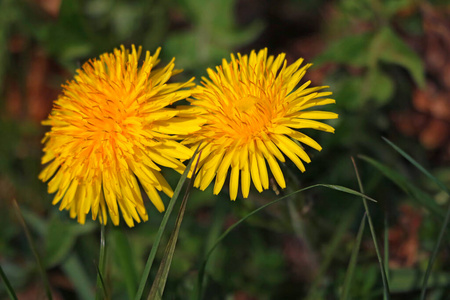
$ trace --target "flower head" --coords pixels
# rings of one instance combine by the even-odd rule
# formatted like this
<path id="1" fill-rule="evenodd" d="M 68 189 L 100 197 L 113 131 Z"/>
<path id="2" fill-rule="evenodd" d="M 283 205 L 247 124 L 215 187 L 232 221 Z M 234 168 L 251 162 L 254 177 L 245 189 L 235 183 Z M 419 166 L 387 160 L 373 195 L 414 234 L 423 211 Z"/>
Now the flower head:
<path id="1" fill-rule="evenodd" d="M 203 142 L 197 176 L 194 185 L 202 190 L 206 189 L 215 177 L 214 194 L 219 194 L 224 184 L 231 167 L 229 186 L 231 200 L 236 200 L 240 179 L 243 198 L 248 198 L 251 180 L 257 190 L 261 192 L 269 187 L 269 178 L 266 161 L 277 183 L 282 189 L 286 186 L 284 176 L 277 161 L 285 162 L 285 155 L 303 172 L 305 168 L 302 161 L 309 163 L 310 159 L 300 142 L 320 151 L 322 146 L 298 129 L 310 128 L 334 133 L 332 126 L 314 120 L 338 118 L 337 114 L 331 112 L 307 110 L 311 107 L 335 103 L 335 100 L 327 98 L 332 92 L 321 92 L 326 86 L 310 87 L 310 80 L 297 88 L 298 84 L 311 64 L 302 66 L 302 58 L 287 67 L 284 53 L 275 57 L 267 55 L 267 48 L 258 52 L 252 51 L 250 55 L 231 55 L 231 62 L 223 60 L 221 66 L 216 67 L 216 72 L 208 68 L 209 79 L 203 78 L 202 86 L 196 88 L 190 101 L 206 121 L 201 130 L 195 133 L 184 142 L 194 147 Z"/>
<path id="2" fill-rule="evenodd" d="M 180 161 L 191 157 L 193 151 L 175 141 L 178 135 L 188 134 L 200 128 L 197 120 L 178 110 L 166 106 L 190 96 L 191 92 L 182 88 L 192 86 L 192 80 L 184 83 L 167 83 L 171 76 L 180 72 L 174 69 L 174 59 L 164 68 L 154 69 L 158 62 L 159 48 L 152 56 L 147 50 L 143 63 L 139 63 L 141 48 L 126 50 L 123 46 L 112 53 L 106 53 L 84 64 L 73 80 L 63 85 L 63 91 L 56 101 L 48 119 L 42 124 L 51 126 L 51 130 L 47 132 L 43 140 L 45 144 L 42 163 L 47 165 L 38 177 L 45 182 L 51 178 L 48 184 L 49 193 L 57 192 L 52 204 L 60 203 L 60 210 L 68 209 L 72 218 L 76 217 L 80 223 L 84 223 L 87 214 L 91 211 L 94 221 L 100 213 L 100 222 L 106 223 L 108 213 L 115 226 L 119 223 L 120 211 L 126 223 L 131 227 L 136 222 L 148 219 L 140 189 L 142 187 L 155 207 L 160 211 L 164 211 L 164 205 L 157 191 L 161 191 L 172 197 L 173 191 L 161 173 L 161 166 L 172 168 L 182 173 L 184 166 Z"/>

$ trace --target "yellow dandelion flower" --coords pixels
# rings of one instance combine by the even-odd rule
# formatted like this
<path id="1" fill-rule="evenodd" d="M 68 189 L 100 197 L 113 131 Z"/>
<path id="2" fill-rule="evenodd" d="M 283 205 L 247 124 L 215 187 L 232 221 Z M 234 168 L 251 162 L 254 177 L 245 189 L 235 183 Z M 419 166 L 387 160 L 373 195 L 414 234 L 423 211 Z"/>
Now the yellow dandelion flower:
<path id="1" fill-rule="evenodd" d="M 60 210 L 70 210 L 70 216 L 83 224 L 90 210 L 94 221 L 100 213 L 100 222 L 107 223 L 107 213 L 115 225 L 119 224 L 120 211 L 126 223 L 132 228 L 135 222 L 146 221 L 148 217 L 140 190 L 141 185 L 151 201 L 161 213 L 165 208 L 158 191 L 162 191 L 171 198 L 173 191 L 161 173 L 161 166 L 172 168 L 182 173 L 185 167 L 180 161 L 191 158 L 193 151 L 176 141 L 177 135 L 184 135 L 200 129 L 197 119 L 189 118 L 185 112 L 181 117 L 178 110 L 166 106 L 190 96 L 191 91 L 182 88 L 193 86 L 192 80 L 182 83 L 167 83 L 171 76 L 182 71 L 174 69 L 174 59 L 165 67 L 156 69 L 160 48 L 152 56 L 147 50 L 144 61 L 140 64 L 141 46 L 137 51 L 133 44 L 131 51 L 122 47 L 86 63 L 78 70 L 73 80 L 63 85 L 63 91 L 56 101 L 48 119 L 42 124 L 51 126 L 51 130 L 47 132 L 43 140 L 45 146 L 41 164 L 47 164 L 38 177 L 43 181 L 48 181 L 48 193 L 56 193 L 52 204 L 60 203 Z"/>
<path id="2" fill-rule="evenodd" d="M 208 68 L 209 79 L 203 78 L 202 85 L 196 88 L 190 100 L 195 109 L 206 121 L 202 129 L 184 141 L 194 148 L 202 141 L 203 146 L 198 167 L 198 172 L 194 185 L 202 190 L 206 189 L 215 177 L 214 194 L 219 194 L 224 184 L 231 167 L 229 186 L 230 199 L 234 201 L 237 197 L 240 177 L 242 196 L 248 198 L 251 182 L 259 192 L 269 188 L 269 177 L 266 162 L 268 163 L 271 173 L 281 188 L 286 186 L 283 174 L 277 161 L 285 162 L 285 155 L 303 172 L 305 168 L 302 161 L 309 163 L 311 159 L 299 142 L 321 151 L 321 146 L 298 129 L 310 128 L 334 133 L 334 127 L 315 120 L 338 118 L 337 114 L 331 112 L 307 110 L 311 107 L 335 103 L 334 99 L 326 98 L 332 93 L 322 91 L 326 86 L 310 87 L 310 80 L 296 88 L 311 64 L 300 66 L 304 60 L 300 59 L 288 66 L 283 53 L 276 57 L 267 55 L 267 48 L 258 52 L 252 51 L 250 55 L 231 55 L 231 62 L 223 60 L 221 66 L 216 67 L 216 72 Z"/>

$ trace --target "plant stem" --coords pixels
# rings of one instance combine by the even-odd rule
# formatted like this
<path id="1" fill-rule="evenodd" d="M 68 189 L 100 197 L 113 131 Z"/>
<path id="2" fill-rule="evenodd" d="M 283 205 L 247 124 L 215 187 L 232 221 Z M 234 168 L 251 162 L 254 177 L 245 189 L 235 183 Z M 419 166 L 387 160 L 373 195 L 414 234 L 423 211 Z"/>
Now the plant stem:
<path id="1" fill-rule="evenodd" d="M 101 294 L 103 293 L 104 299 L 108 299 L 105 283 L 104 278 L 105 271 L 106 265 L 106 243 L 105 226 L 102 221 L 101 225 L 100 238 L 100 247 L 99 260 L 97 276 L 97 288 L 96 299 L 98 300 L 102 299 Z"/>

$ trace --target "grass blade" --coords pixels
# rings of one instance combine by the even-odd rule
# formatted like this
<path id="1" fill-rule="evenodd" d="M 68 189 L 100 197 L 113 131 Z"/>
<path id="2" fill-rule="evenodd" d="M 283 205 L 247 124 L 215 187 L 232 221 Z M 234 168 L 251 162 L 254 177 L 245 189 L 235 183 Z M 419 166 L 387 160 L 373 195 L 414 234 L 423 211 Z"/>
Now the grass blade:
<path id="1" fill-rule="evenodd" d="M 136 270 L 133 252 L 127 237 L 121 228 L 117 228 L 110 232 L 110 236 L 114 244 L 113 247 L 114 258 L 117 262 L 122 274 L 128 295 L 128 299 L 133 299 L 135 295 L 136 290 L 138 281 L 139 280 L 137 270 Z"/>
<path id="2" fill-rule="evenodd" d="M 435 245 L 431 256 L 430 257 L 428 264 L 423 281 L 422 286 L 421 295 L 420 299 L 425 300 L 426 292 L 427 287 L 429 278 L 431 274 L 432 266 L 433 266 L 435 261 L 441 244 L 447 227 L 450 219 L 450 205 L 448 209 L 448 210 L 439 234 L 437 243 Z"/>
<path id="3" fill-rule="evenodd" d="M 170 201 L 162 220 L 156 236 L 155 241 L 153 245 L 145 266 L 139 285 L 135 298 L 135 300 L 141 300 L 148 278 L 156 253 L 164 231 L 171 213 L 186 179 L 193 161 L 198 153 L 200 145 L 199 145 L 189 162 L 179 181 L 178 182 L 173 195 Z"/>
<path id="4" fill-rule="evenodd" d="M 389 234 L 388 219 L 388 215 L 386 210 L 384 221 L 384 263 L 386 272 L 386 276 L 388 283 L 390 279 L 389 263 Z"/>
<path id="5" fill-rule="evenodd" d="M 406 159 L 417 168 L 430 179 L 434 182 L 444 191 L 450 196 L 450 190 L 446 187 L 444 183 L 442 183 L 439 179 L 434 176 L 416 161 L 409 155 L 393 143 L 387 139 L 383 137 L 383 140 L 387 143 L 392 147 Z"/>
<path id="6" fill-rule="evenodd" d="M 424 207 L 442 220 L 446 217 L 440 206 L 427 194 L 412 184 L 400 173 L 373 159 L 366 156 L 361 155 L 357 157 L 369 163 L 381 172 L 382 174 L 388 178 L 419 204 Z"/>
<path id="7" fill-rule="evenodd" d="M 292 196 L 300 192 L 319 187 L 323 187 L 335 190 L 353 195 L 362 197 L 365 199 L 376 202 L 374 199 L 354 190 L 341 186 L 337 185 L 325 184 L 316 184 L 298 190 L 270 202 L 254 210 L 242 218 L 232 225 L 218 238 L 214 244 L 210 249 L 206 255 L 199 269 L 197 281 L 197 290 L 198 292 L 197 299 L 201 299 L 203 294 L 203 288 L 202 290 L 206 266 L 209 258 L 215 249 L 220 243 L 231 231 L 242 223 L 251 216 L 268 207 L 283 200 L 289 199 Z"/>
<path id="8" fill-rule="evenodd" d="M 356 264 L 360 247 L 363 234 L 365 228 L 365 224 L 367 216 L 365 213 L 360 224 L 355 243 L 351 256 L 349 263 L 344 281 L 343 289 L 340 300 L 347 300 L 349 297 L 350 288 L 351 288 L 354 271 L 356 267 Z"/>
<path id="9" fill-rule="evenodd" d="M 390 295 L 389 286 L 387 279 L 382 257 L 379 248 L 374 228 L 371 216 L 370 217 L 370 212 L 365 198 L 362 198 L 363 202 L 366 213 L 369 226 L 373 240 L 377 256 L 378 261 L 380 266 L 380 270 L 382 278 L 383 285 L 383 289 L 384 299 L 389 300 L 390 299 Z M 355 161 L 352 156 L 351 159 L 354 166 L 354 168 L 359 186 L 361 192 L 364 193 L 363 185 L 362 185 L 357 166 Z"/>
<path id="10" fill-rule="evenodd" d="M 420 299 L 424 300 L 426 295 L 426 290 L 431 271 L 435 261 L 447 227 L 450 219 L 450 206 L 449 206 L 446 213 L 445 218 L 440 231 L 437 242 L 435 245 L 429 260 L 428 264 L 423 281 L 422 286 L 421 295 Z M 450 196 L 450 190 L 438 179 L 434 176 L 428 171 L 409 155 L 393 143 L 387 139 L 383 137 L 384 141 L 388 143 L 392 147 L 400 154 L 430 179 L 437 184 L 439 188 L 445 192 Z"/>
<path id="11" fill-rule="evenodd" d="M 158 300 L 162 299 L 162 297 L 170 268 L 174 253 L 180 230 L 186 207 L 188 197 L 192 188 L 194 183 L 197 166 L 200 159 L 201 151 L 194 168 L 192 177 L 187 188 L 180 207 L 179 213 L 178 213 L 175 225 L 167 245 L 159 268 L 152 286 L 151 290 L 147 299 L 150 300 Z"/>
<path id="12" fill-rule="evenodd" d="M 3 270 L 3 269 L 0 265 L 0 277 L 1 277 L 3 281 L 8 295 L 10 299 L 17 300 L 17 297 L 15 292 L 11 284 Z"/>
<path id="13" fill-rule="evenodd" d="M 101 223 L 100 241 L 100 245 L 99 262 L 97 266 L 96 264 L 97 270 L 97 288 L 96 299 L 98 300 L 102 299 L 102 294 L 107 300 L 107 293 L 104 280 L 103 280 L 105 272 L 106 263 L 106 246 L 105 225 Z"/>
<path id="14" fill-rule="evenodd" d="M 147 299 L 152 300 L 158 300 L 162 299 L 162 297 L 167 279 L 172 260 L 174 253 L 180 229 L 186 206 L 186 197 L 182 202 L 176 222 L 175 227 L 171 235 L 167 245 L 157 273 L 151 289 Z"/>
<path id="15" fill-rule="evenodd" d="M 20 223 L 24 230 L 29 244 L 37 263 L 38 269 L 41 275 L 41 278 L 43 282 L 46 295 L 49 300 L 52 300 L 52 296 L 50 286 L 46 272 L 43 266 L 42 261 L 38 253 L 33 239 L 19 207 L 17 201 L 13 198 L 12 204 L 17 216 Z"/>

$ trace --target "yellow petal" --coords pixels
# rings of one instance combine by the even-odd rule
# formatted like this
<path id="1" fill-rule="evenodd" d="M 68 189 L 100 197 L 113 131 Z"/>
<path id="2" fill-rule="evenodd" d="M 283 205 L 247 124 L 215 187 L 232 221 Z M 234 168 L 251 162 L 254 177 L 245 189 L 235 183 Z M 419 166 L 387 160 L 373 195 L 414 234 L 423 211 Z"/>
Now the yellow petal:
<path id="1" fill-rule="evenodd" d="M 260 175 L 257 158 L 256 157 L 256 153 L 254 152 L 249 155 L 251 155 L 250 164 L 251 177 L 254 185 L 256 189 L 260 192 L 264 191 L 263 190 L 261 182 Z"/>
<path id="2" fill-rule="evenodd" d="M 285 188 L 286 186 L 286 185 L 283 174 L 278 164 L 272 155 L 267 160 L 272 173 L 273 174 L 275 179 L 281 188 Z"/>
<path id="3" fill-rule="evenodd" d="M 261 178 L 261 182 L 264 189 L 268 189 L 269 185 L 268 173 L 264 158 L 261 152 L 257 150 L 256 151 L 256 157 L 258 165 L 260 180 Z"/>
<path id="4" fill-rule="evenodd" d="M 249 166 L 247 163 L 241 170 L 241 187 L 243 198 L 247 198 L 249 194 L 250 186 L 250 177 Z"/>
<path id="5" fill-rule="evenodd" d="M 238 166 L 233 166 L 232 169 L 230 179 L 230 198 L 231 200 L 235 200 L 237 196 L 239 183 L 239 166 L 237 165 Z"/>

